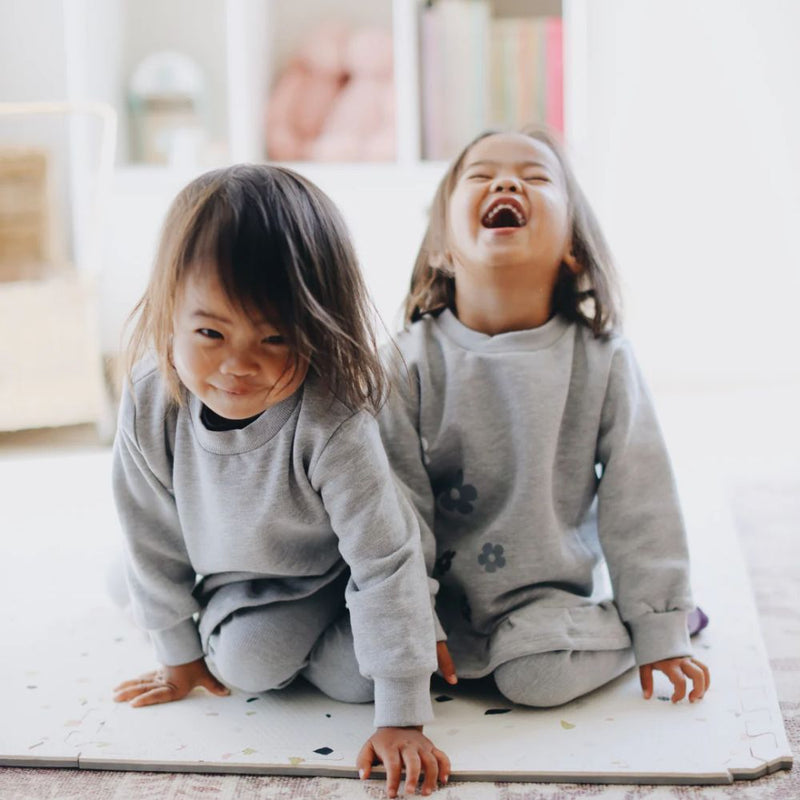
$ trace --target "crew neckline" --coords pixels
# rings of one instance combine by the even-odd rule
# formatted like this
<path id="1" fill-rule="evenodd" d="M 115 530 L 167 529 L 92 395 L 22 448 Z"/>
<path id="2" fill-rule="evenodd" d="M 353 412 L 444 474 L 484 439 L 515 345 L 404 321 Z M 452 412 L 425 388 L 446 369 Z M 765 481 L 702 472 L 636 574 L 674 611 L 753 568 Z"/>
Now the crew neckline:
<path id="1" fill-rule="evenodd" d="M 433 320 L 433 324 L 439 327 L 446 337 L 465 349 L 489 352 L 497 352 L 522 349 L 531 350 L 545 349 L 555 343 L 570 328 L 570 323 L 558 314 L 542 325 L 535 328 L 501 333 L 492 335 L 471 329 L 462 323 L 450 309 L 446 309 Z"/>
<path id="2" fill-rule="evenodd" d="M 203 449 L 214 454 L 225 455 L 233 455 L 252 451 L 264 445 L 277 434 L 292 415 L 300 401 L 303 393 L 303 385 L 291 395 L 263 412 L 246 427 L 229 430 L 215 431 L 207 429 L 201 419 L 203 404 L 195 395 L 189 395 L 188 410 L 194 435 Z"/>

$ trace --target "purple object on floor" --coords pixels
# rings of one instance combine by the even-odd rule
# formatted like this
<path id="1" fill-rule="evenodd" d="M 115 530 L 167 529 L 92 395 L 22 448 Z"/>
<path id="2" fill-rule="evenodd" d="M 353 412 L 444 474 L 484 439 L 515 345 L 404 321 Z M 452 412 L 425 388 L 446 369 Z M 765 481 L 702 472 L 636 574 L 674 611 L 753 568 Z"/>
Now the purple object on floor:
<path id="1" fill-rule="evenodd" d="M 709 624 L 709 619 L 699 606 L 688 613 L 687 620 L 687 624 L 690 636 L 694 636 L 704 629 Z"/>

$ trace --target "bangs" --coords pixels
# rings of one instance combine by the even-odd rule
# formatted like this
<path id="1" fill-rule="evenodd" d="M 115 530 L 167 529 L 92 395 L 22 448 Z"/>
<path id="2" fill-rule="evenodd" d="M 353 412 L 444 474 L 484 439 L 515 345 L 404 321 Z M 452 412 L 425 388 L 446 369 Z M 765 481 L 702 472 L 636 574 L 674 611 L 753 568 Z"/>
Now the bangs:
<path id="1" fill-rule="evenodd" d="M 179 257 L 179 274 L 181 278 L 190 272 L 215 275 L 230 302 L 254 318 L 265 318 L 282 329 L 286 328 L 286 321 L 293 318 L 292 295 L 287 266 L 292 260 L 292 253 L 288 245 L 283 216 L 274 198 L 265 198 L 263 192 L 253 192 L 236 181 L 229 181 L 222 185 L 211 185 L 206 196 L 198 205 L 188 227 L 183 253 Z M 286 335 L 292 340 L 293 331 L 285 330 Z"/>

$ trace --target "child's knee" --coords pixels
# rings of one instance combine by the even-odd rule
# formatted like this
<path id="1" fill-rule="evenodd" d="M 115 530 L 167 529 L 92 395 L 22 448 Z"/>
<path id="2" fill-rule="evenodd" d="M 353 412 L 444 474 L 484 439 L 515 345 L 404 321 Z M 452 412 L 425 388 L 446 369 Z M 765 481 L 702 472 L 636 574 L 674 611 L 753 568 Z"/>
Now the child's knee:
<path id="1" fill-rule="evenodd" d="M 373 681 L 361 675 L 355 653 L 352 633 L 349 617 L 344 616 L 326 630 L 316 643 L 309 657 L 309 663 L 303 674 L 310 682 L 334 700 L 350 703 L 365 703 L 372 702 L 374 698 L 374 686 Z"/>
<path id="2" fill-rule="evenodd" d="M 358 704 L 369 703 L 374 700 L 374 686 L 372 681 L 359 675 L 353 679 L 346 682 L 336 681 L 324 682 L 324 685 L 319 687 L 325 694 L 333 699 L 341 702 Z"/>
<path id="3" fill-rule="evenodd" d="M 582 694 L 581 688 L 577 686 L 568 667 L 569 653 L 565 651 L 537 654 L 512 660 L 498 667 L 494 673 L 495 682 L 500 692 L 509 700 L 517 704 L 542 708 L 555 707 L 569 702 Z"/>
<path id="4" fill-rule="evenodd" d="M 221 681 L 230 686 L 246 692 L 261 692 L 282 688 L 291 682 L 303 666 L 304 662 L 277 648 L 264 647 L 261 643 L 249 637 L 241 635 L 241 631 L 234 626 L 223 625 L 209 639 L 209 657 L 214 672 Z"/>

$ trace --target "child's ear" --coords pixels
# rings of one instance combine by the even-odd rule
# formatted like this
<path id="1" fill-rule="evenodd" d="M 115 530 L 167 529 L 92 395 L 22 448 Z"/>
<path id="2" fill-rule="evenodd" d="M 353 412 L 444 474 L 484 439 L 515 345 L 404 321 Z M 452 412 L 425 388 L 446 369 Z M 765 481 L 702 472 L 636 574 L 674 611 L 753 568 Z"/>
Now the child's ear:
<path id="1" fill-rule="evenodd" d="M 582 267 L 574 254 L 572 247 L 569 248 L 563 257 L 562 261 L 569 269 L 573 274 L 577 275 L 582 272 Z"/>

